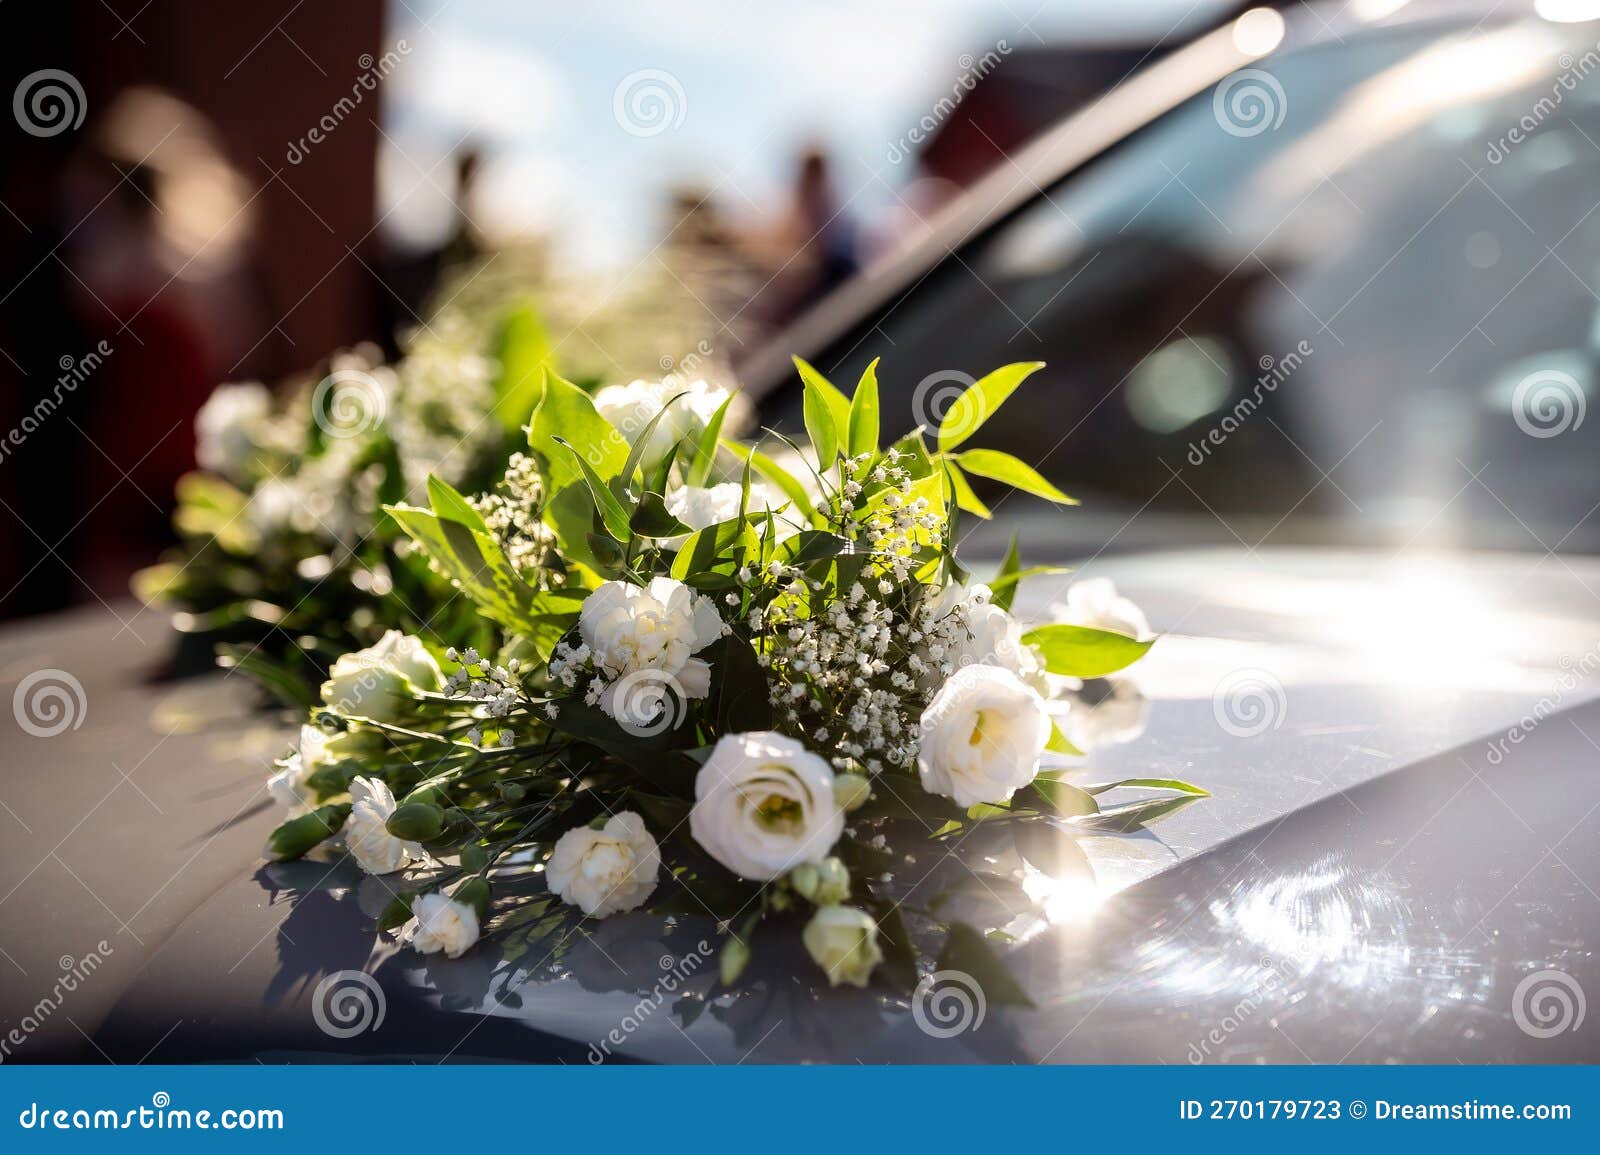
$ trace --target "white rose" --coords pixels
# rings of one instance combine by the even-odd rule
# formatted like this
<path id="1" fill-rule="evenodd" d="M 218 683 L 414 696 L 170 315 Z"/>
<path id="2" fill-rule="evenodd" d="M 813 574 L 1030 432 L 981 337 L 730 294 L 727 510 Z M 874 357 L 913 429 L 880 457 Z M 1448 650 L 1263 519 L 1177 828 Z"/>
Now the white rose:
<path id="1" fill-rule="evenodd" d="M 402 929 L 400 938 L 425 955 L 443 951 L 449 958 L 456 959 L 478 940 L 480 933 L 478 915 L 473 907 L 437 892 L 417 896 L 412 905 L 413 920 Z"/>
<path id="2" fill-rule="evenodd" d="M 931 793 L 951 798 L 963 808 L 979 803 L 999 804 L 1008 800 L 1016 789 L 1028 784 L 1036 776 L 1040 755 L 1051 735 L 1051 723 L 1041 696 L 1010 671 L 985 664 L 960 669 L 947 680 L 921 716 L 918 766 L 923 787 Z"/>
<path id="3" fill-rule="evenodd" d="M 696 777 L 696 799 L 690 814 L 691 835 L 712 857 L 743 878 L 760 881 L 772 879 L 805 862 L 822 863 L 843 832 L 844 813 L 833 792 L 834 773 L 823 758 L 807 750 L 799 741 L 773 732 L 756 732 L 723 736 Z"/>
<path id="4" fill-rule="evenodd" d="M 566 903 L 578 906 L 587 916 L 602 917 L 639 907 L 655 889 L 660 860 L 658 847 L 638 813 L 620 812 L 609 819 L 601 830 L 581 826 L 567 831 L 556 843 L 546 870 L 548 887 Z"/>
<path id="5" fill-rule="evenodd" d="M 665 460 L 683 439 L 697 437 L 729 396 L 728 391 L 699 380 L 687 383 L 636 380 L 628 384 L 607 386 L 598 391 L 593 399 L 597 411 L 633 445 L 644 432 L 646 426 L 672 401 L 671 407 L 652 432 L 641 459 L 646 470 L 652 470 Z"/>
<path id="6" fill-rule="evenodd" d="M 665 501 L 666 510 L 692 530 L 699 530 L 738 518 L 743 492 L 742 483 L 726 482 L 708 487 L 680 486 L 668 494 Z M 785 500 L 760 483 L 752 482 L 747 509 L 749 515 L 784 509 Z M 776 517 L 777 540 L 781 541 L 804 528 L 797 519 L 785 513 Z M 661 540 L 661 547 L 674 550 L 683 546 L 688 534 Z"/>
<path id="7" fill-rule="evenodd" d="M 363 870 L 371 874 L 388 874 L 400 869 L 409 861 L 424 861 L 428 857 L 420 845 L 396 838 L 386 830 L 386 822 L 397 808 L 397 802 L 389 787 L 382 781 L 358 776 L 352 780 L 350 788 L 352 808 L 344 829 L 346 846 Z"/>
<path id="8" fill-rule="evenodd" d="M 1107 577 L 1074 581 L 1068 588 L 1065 602 L 1052 604 L 1051 615 L 1057 622 L 1124 634 L 1139 640 L 1147 640 L 1153 636 L 1145 615 L 1135 603 L 1117 593 L 1113 581 Z"/>
<path id="9" fill-rule="evenodd" d="M 218 385 L 195 416 L 196 460 L 201 468 L 217 473 L 235 482 L 244 482 L 251 473 L 262 429 L 271 419 L 272 395 L 262 384 L 252 383 Z"/>
<path id="10" fill-rule="evenodd" d="M 722 636 L 722 622 L 712 601 L 677 580 L 656 576 L 646 588 L 617 580 L 604 583 L 584 599 L 579 618 L 580 635 L 592 653 L 595 664 L 608 683 L 600 699 L 601 708 L 611 717 L 618 718 L 618 679 L 645 670 L 655 671 L 686 698 L 704 698 L 710 691 L 710 666 L 702 659 L 692 656 Z M 626 718 L 620 720 L 642 723 L 650 719 Z M 625 714 L 630 704 L 620 703 Z"/>
<path id="11" fill-rule="evenodd" d="M 810 956 L 826 973 L 830 986 L 848 983 L 858 987 L 866 987 L 872 971 L 885 957 L 877 941 L 877 926 L 872 917 L 862 910 L 847 906 L 831 905 L 818 908 L 802 932 L 802 940 Z"/>
<path id="12" fill-rule="evenodd" d="M 952 584 L 942 591 L 934 603 L 932 613 L 936 621 L 954 617 L 947 632 L 949 644 L 943 659 L 959 669 L 977 665 L 998 666 L 1015 674 L 1027 684 L 1042 693 L 1046 687 L 1045 671 L 1034 647 L 1024 642 L 1022 625 L 1008 611 L 992 603 L 989 586 Z"/>
<path id="13" fill-rule="evenodd" d="M 323 703 L 335 713 L 365 717 L 381 722 L 392 722 L 398 719 L 416 691 L 439 691 L 443 681 L 442 673 L 436 661 L 416 637 L 391 629 L 374 645 L 363 650 L 343 655 L 332 666 L 329 680 L 322 685 Z"/>

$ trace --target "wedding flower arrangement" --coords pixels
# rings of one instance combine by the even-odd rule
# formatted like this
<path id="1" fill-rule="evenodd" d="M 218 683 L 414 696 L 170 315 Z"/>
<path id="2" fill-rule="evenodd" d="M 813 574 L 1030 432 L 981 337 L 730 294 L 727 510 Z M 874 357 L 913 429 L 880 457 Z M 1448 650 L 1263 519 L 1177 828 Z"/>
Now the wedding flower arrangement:
<path id="1" fill-rule="evenodd" d="M 419 952 L 460 956 L 486 932 L 559 943 L 575 925 L 629 911 L 713 916 L 722 928 L 721 982 L 735 984 L 772 927 L 792 926 L 828 984 L 914 986 L 920 959 L 932 954 L 992 983 L 991 998 L 1011 989 L 983 928 L 951 906 L 908 898 L 919 855 L 931 864 L 976 827 L 1013 828 L 1024 853 L 1037 860 L 1073 853 L 1071 824 L 1130 820 L 1101 803 L 1117 787 L 1143 788 L 1133 811 L 1205 793 L 1176 779 L 1073 783 L 1056 760 L 1072 753 L 1069 691 L 1137 661 L 1153 643 L 1141 613 L 1103 581 L 1075 583 L 1048 623 L 1027 628 L 1010 613 L 1019 581 L 1049 568 L 1023 569 L 1014 544 L 1000 569 L 980 582 L 954 556 L 958 518 L 987 515 L 968 478 L 977 475 L 1063 505 L 1072 500 L 1020 459 L 966 443 L 1040 364 L 1009 364 L 975 382 L 934 429 L 881 439 L 876 362 L 848 395 L 800 360 L 806 443 L 772 436 L 756 446 L 727 436 L 740 396 L 700 381 L 635 382 L 590 392 L 545 369 L 521 418 L 526 437 L 493 485 L 477 493 L 437 467 L 382 505 L 434 582 L 408 621 L 332 662 L 294 749 L 277 763 L 268 786 L 291 812 L 270 838 L 270 856 L 283 861 L 335 843 L 394 894 L 379 923 Z"/>

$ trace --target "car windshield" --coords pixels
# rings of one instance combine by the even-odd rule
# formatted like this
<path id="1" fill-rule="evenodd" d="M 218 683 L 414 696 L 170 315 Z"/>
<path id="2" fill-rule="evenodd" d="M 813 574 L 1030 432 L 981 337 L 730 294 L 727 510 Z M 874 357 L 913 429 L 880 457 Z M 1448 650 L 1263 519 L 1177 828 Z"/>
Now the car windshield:
<path id="1" fill-rule="evenodd" d="M 1577 550 L 1600 546 L 1600 470 L 1595 467 L 1600 416 L 1585 417 L 1600 339 L 1600 50 L 1574 28 L 1522 20 L 1472 29 L 1432 26 L 1376 32 L 1276 55 L 1185 102 L 942 261 L 929 275 L 823 352 L 818 365 L 847 387 L 872 357 L 884 357 L 885 424 L 934 423 L 962 382 L 1007 361 L 1049 363 L 973 440 L 1017 453 L 1102 514 L 1191 512 L 1225 542 L 1343 541 Z M 768 416 L 791 425 L 788 399 Z"/>

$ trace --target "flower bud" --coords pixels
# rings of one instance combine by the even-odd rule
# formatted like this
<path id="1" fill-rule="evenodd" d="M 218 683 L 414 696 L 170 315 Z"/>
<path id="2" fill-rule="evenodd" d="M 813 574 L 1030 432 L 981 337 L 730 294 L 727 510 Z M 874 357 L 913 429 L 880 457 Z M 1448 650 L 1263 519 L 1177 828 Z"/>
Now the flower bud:
<path id="1" fill-rule="evenodd" d="M 277 861 L 298 859 L 342 828 L 351 811 L 350 803 L 337 803 L 322 806 L 308 813 L 284 823 L 275 829 L 269 837 L 268 849 L 270 857 Z"/>
<path id="2" fill-rule="evenodd" d="M 390 815 L 385 824 L 388 834 L 405 841 L 420 842 L 438 837 L 444 825 L 444 812 L 438 807 L 428 802 L 409 802 L 400 806 Z"/>
<path id="3" fill-rule="evenodd" d="M 820 881 L 820 873 L 816 865 L 811 863 L 803 863 L 791 871 L 788 876 L 789 885 L 796 892 L 808 900 L 813 900 Z"/>
<path id="4" fill-rule="evenodd" d="M 818 865 L 818 881 L 814 894 L 810 896 L 815 903 L 822 906 L 841 903 L 850 897 L 850 876 L 848 870 L 839 858 L 831 856 Z"/>
<path id="5" fill-rule="evenodd" d="M 835 777 L 833 786 L 835 798 L 842 809 L 848 812 L 857 810 L 868 801 L 871 793 L 871 783 L 866 777 L 854 774 L 840 774 Z"/>
<path id="6" fill-rule="evenodd" d="M 866 987 L 872 971 L 884 957 L 877 940 L 877 927 L 871 916 L 859 908 L 833 905 L 819 908 L 803 931 L 802 940 L 810 956 L 826 973 L 830 987 L 846 983 L 859 987 Z"/>
<path id="7" fill-rule="evenodd" d="M 459 859 L 462 869 L 471 873 L 481 873 L 488 864 L 488 856 L 482 845 L 476 842 L 468 842 L 460 848 Z"/>
<path id="8" fill-rule="evenodd" d="M 490 896 L 490 887 L 486 880 L 481 877 L 472 877 L 457 887 L 450 897 L 458 902 L 471 907 L 476 913 L 480 923 L 487 918 Z"/>
<path id="9" fill-rule="evenodd" d="M 737 937 L 730 936 L 725 942 L 720 955 L 720 979 L 723 986 L 731 986 L 740 976 L 750 960 L 750 951 L 748 945 Z"/>

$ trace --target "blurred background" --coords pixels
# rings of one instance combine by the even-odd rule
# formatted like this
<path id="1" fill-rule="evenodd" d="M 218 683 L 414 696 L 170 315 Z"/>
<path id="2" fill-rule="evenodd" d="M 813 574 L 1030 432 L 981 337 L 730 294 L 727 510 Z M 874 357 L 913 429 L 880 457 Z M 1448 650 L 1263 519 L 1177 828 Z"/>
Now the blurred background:
<path id="1" fill-rule="evenodd" d="M 1168 542 L 1388 541 L 1551 549 L 1593 548 L 1587 517 L 1600 495 L 1584 408 L 1599 335 L 1600 232 L 1590 216 L 1600 159 L 1595 4 L 1580 0 L 1471 5 L 1377 0 L 1267 7 L 1206 0 L 840 0 L 758 7 L 715 0 L 558 6 L 495 0 L 360 0 L 220 6 L 187 0 L 65 0 L 0 8 L 12 118 L 0 135 L 0 426 L 14 430 L 45 401 L 49 419 L 0 448 L 0 617 L 125 596 L 129 575 L 169 543 L 173 482 L 194 464 L 193 414 L 219 382 L 313 374 L 338 350 L 369 343 L 392 357 L 427 319 L 532 292 L 571 377 L 618 382 L 702 359 L 750 384 L 767 424 L 795 426 L 786 354 L 799 351 L 848 385 L 874 355 L 894 369 L 884 402 L 896 422 L 928 421 L 940 373 L 959 381 L 1009 360 L 1049 360 L 1050 388 L 990 433 L 1090 503 L 1098 519 L 1026 530 L 1056 552 Z M 1551 401 L 1551 382 L 1569 417 L 1559 439 L 1528 435 L 1512 408 Z M 1222 104 L 1221 77 L 1265 57 L 1257 104 Z M 1263 415 L 1209 449 L 1205 439 L 1244 397 Z M 1022 500 L 998 524 L 1032 525 Z"/>

